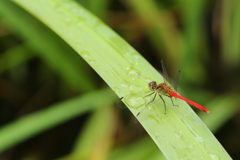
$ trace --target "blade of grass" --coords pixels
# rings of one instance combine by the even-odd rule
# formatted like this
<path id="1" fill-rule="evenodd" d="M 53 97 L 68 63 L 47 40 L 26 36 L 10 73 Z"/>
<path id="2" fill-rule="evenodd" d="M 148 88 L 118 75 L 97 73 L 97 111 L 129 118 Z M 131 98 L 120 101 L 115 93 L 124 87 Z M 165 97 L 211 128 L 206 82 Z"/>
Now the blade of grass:
<path id="1" fill-rule="evenodd" d="M 126 2 L 136 13 L 141 19 L 143 22 L 144 26 L 145 26 L 151 41 L 159 51 L 159 53 L 164 52 L 165 49 L 166 51 L 166 57 L 174 63 L 172 64 L 176 66 L 177 60 L 181 54 L 177 53 L 181 53 L 182 45 L 182 38 L 175 24 L 173 24 L 174 18 L 171 14 L 171 13 L 166 10 L 162 9 L 160 9 L 156 6 L 158 6 L 156 2 L 152 0 L 130 0 Z M 161 57 L 158 58 L 161 59 Z"/>
<path id="2" fill-rule="evenodd" d="M 231 66 L 232 65 L 237 66 L 239 63 L 240 55 L 239 57 L 240 46 L 239 48 L 240 36 L 240 30 L 239 32 L 240 22 L 239 18 L 240 10 L 239 12 L 240 2 L 238 1 L 230 1 L 224 0 L 222 1 L 221 2 L 222 15 L 221 26 L 221 43 L 222 47 L 221 49 L 223 58 L 222 58 L 225 62 L 227 64 Z"/>
<path id="3" fill-rule="evenodd" d="M 93 116 L 92 116 L 90 121 L 88 121 L 88 125 L 84 132 L 83 132 L 81 137 L 78 139 L 74 149 L 74 155 L 78 155 L 78 159 L 105 159 L 108 152 L 113 142 L 112 136 L 116 126 L 115 125 L 113 120 L 114 118 L 112 112 L 112 111 L 109 106 L 109 108 L 105 108 L 104 110 L 97 110 Z M 97 130 L 99 132 L 94 132 Z"/>
<path id="4" fill-rule="evenodd" d="M 240 54 L 239 56 L 240 50 L 240 45 L 239 47 L 240 39 L 240 29 L 239 31 L 240 26 L 240 22 L 239 18 L 240 12 L 240 1 L 233 1 L 235 2 L 234 6 L 235 5 L 233 13 L 233 22 L 231 35 L 232 37 L 232 43 L 228 44 L 230 45 L 229 48 L 231 50 L 232 56 L 230 64 L 231 63 L 232 65 L 233 61 L 234 61 L 234 62 L 237 66 L 240 59 Z"/>
<path id="5" fill-rule="evenodd" d="M 116 100 L 116 96 L 108 89 L 104 89 L 106 90 L 92 92 L 78 98 L 73 99 L 62 103 L 51 106 L 48 108 L 38 112 L 22 118 L 8 125 L 1 128 L 0 131 L 0 152 L 7 149 L 12 146 L 17 144 L 37 134 L 55 126 L 70 119 L 75 117 L 88 111 L 99 108 L 103 106 L 107 106 L 111 104 Z M 107 96 L 109 98 L 104 98 Z"/>
<path id="6" fill-rule="evenodd" d="M 233 2 L 235 1 L 230 1 L 224 0 L 222 1 L 221 2 L 222 16 L 221 25 L 221 29 L 220 27 L 221 35 L 220 33 L 221 39 L 221 50 L 224 57 L 223 56 L 223 61 L 224 59 L 225 63 L 229 63 L 229 64 L 233 62 L 234 63 L 235 61 L 233 57 L 231 56 L 229 56 L 229 47 L 228 49 L 229 43 L 233 43 L 230 41 L 231 31 L 231 17 L 233 6 Z"/>
<path id="7" fill-rule="evenodd" d="M 26 45 L 35 49 L 35 51 L 42 60 L 46 62 L 54 71 L 60 75 L 62 79 L 66 81 L 72 88 L 77 90 L 81 92 L 86 91 L 92 90 L 95 88 L 95 84 L 88 75 L 87 68 L 85 63 L 80 63 L 82 59 L 79 59 L 74 51 L 67 45 L 55 34 L 45 26 L 21 8 L 17 6 L 12 2 L 7 0 L 2 0 L 0 7 L 0 14 L 3 15 L 10 27 L 26 40 Z M 61 64 L 62 67 L 58 66 Z"/>
<path id="8" fill-rule="evenodd" d="M 200 58 L 204 57 L 209 51 L 208 49 L 209 49 L 206 38 L 205 26 L 203 22 L 204 22 L 204 16 L 206 13 L 207 6 L 206 5 L 208 4 L 206 0 L 198 1 L 193 1 L 189 0 L 183 1 L 179 0 L 179 4 L 181 5 L 182 13 L 182 18 L 184 26 L 182 27 L 184 28 L 182 36 L 183 40 L 183 47 L 182 58 L 181 65 L 180 63 L 182 73 L 186 73 L 182 76 L 181 81 L 182 81 L 182 85 L 189 86 L 184 84 L 186 83 L 193 82 L 197 83 L 195 82 L 201 83 L 201 82 L 204 78 L 204 67 L 200 62 Z M 196 72 L 191 72 L 194 70 Z"/>
<path id="9" fill-rule="evenodd" d="M 221 96 L 217 97 L 208 103 L 210 104 L 206 105 L 210 107 L 208 108 L 212 111 L 212 115 L 211 117 L 207 117 L 207 116 L 201 113 L 198 115 L 201 116 L 203 120 L 212 132 L 216 132 L 217 130 L 218 129 L 232 117 L 234 116 L 239 109 L 238 107 L 239 101 L 239 99 L 236 93 L 232 92 Z M 224 109 L 219 109 L 219 108 L 223 108 Z"/>
<path id="10" fill-rule="evenodd" d="M 98 19 L 91 14 L 81 6 L 72 1 L 42 0 L 43 1 L 33 0 L 13 0 L 18 4 L 27 10 L 51 28 L 71 46 L 87 61 L 115 92 L 119 97 L 147 88 L 147 82 L 154 80 L 159 80 L 159 82 L 163 80 L 160 74 L 142 57 L 137 52 L 115 33 Z M 167 114 L 164 114 L 163 108 L 155 108 L 154 113 L 147 110 L 145 115 L 137 117 L 156 144 L 160 148 L 167 159 L 210 159 L 217 158 L 226 160 L 231 159 L 223 148 L 212 134 L 198 117 L 185 102 L 178 101 L 179 107 L 175 107 L 168 105 L 167 110 Z M 136 97 L 132 95 L 125 99 L 125 102 L 135 116 L 139 111 L 140 102 L 136 101 Z M 171 100 L 166 100 L 169 105 Z"/>
<path id="11" fill-rule="evenodd" d="M 150 160 L 154 160 L 156 155 L 158 158 L 156 159 L 161 160 L 165 160 L 164 156 L 159 152 L 158 148 L 157 148 L 149 137 L 145 137 L 126 147 L 121 147 L 123 148 L 116 149 L 109 155 L 108 159 L 111 160 L 123 160 L 121 159 L 128 160 L 146 160 L 146 159 Z"/>
<path id="12" fill-rule="evenodd" d="M 76 142 L 74 149 L 74 151 L 69 155 L 58 160 L 66 160 L 85 159 L 106 159 L 107 153 L 109 152 L 110 146 L 112 146 L 114 132 L 116 128 L 116 125 L 113 120 L 114 118 L 112 113 L 112 109 L 109 107 L 105 108 L 107 107 L 96 110 L 90 118 L 86 125 L 85 129 L 80 134 L 79 138 Z M 97 130 L 98 132 L 95 131 Z"/>
<path id="13" fill-rule="evenodd" d="M 27 61 L 35 56 L 35 54 L 31 54 L 28 48 L 24 45 L 20 45 L 15 47 L 14 47 L 8 50 L 0 56 L 0 73 L 1 73 L 15 66 Z"/>
<path id="14" fill-rule="evenodd" d="M 100 0 L 102 1 L 96 0 L 89 0 L 88 3 L 89 10 L 93 12 L 96 15 L 103 20 L 107 19 L 106 18 L 107 12 L 106 12 L 110 1 L 108 0 Z"/>

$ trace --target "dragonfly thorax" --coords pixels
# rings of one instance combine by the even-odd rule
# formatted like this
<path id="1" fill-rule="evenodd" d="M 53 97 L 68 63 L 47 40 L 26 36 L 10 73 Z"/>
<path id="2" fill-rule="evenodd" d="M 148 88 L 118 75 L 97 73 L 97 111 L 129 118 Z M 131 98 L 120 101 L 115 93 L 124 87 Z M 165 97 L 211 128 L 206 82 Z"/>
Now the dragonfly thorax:
<path id="1" fill-rule="evenodd" d="M 168 84 L 167 86 L 167 83 L 162 83 L 158 84 L 154 81 L 153 81 L 149 83 L 149 89 L 160 94 L 166 95 L 170 96 L 170 92 L 172 91 L 172 86 L 171 88 Z"/>

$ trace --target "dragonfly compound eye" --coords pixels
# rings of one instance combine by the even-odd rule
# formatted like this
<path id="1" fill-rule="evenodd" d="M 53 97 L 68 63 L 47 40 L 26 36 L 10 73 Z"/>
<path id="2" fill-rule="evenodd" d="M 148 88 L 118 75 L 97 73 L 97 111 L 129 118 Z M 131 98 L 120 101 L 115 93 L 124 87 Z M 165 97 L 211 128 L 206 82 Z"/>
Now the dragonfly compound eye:
<path id="1" fill-rule="evenodd" d="M 152 91 L 153 90 L 155 89 L 157 85 L 155 81 L 153 81 L 149 83 L 149 87 Z"/>

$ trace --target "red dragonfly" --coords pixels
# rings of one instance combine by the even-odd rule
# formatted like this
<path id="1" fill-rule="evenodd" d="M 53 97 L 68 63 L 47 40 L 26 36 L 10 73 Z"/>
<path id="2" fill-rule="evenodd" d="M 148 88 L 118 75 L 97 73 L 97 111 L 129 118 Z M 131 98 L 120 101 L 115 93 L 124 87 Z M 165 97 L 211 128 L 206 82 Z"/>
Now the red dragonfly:
<path id="1" fill-rule="evenodd" d="M 196 103 L 188 99 L 181 96 L 175 92 L 174 91 L 175 88 L 176 91 L 177 85 L 177 81 L 178 81 L 180 76 L 180 72 L 178 72 L 178 76 L 175 78 L 174 90 L 173 88 L 167 84 L 166 80 L 164 78 L 164 83 L 157 84 L 155 81 L 150 82 L 148 85 L 151 93 L 145 96 L 144 97 L 144 98 L 149 96 L 154 95 L 153 99 L 148 103 L 145 105 L 147 105 L 153 102 L 155 99 L 157 95 L 161 98 L 164 103 L 165 112 L 166 114 L 166 105 L 165 101 L 162 96 L 163 95 L 171 98 L 172 103 L 174 106 L 178 106 L 173 103 L 172 97 L 174 97 L 183 100 L 188 103 L 203 111 L 207 113 L 210 113 L 210 111 L 209 111 L 205 108 L 199 104 Z M 165 66 L 164 65 L 163 61 L 161 61 L 163 73 L 165 76 L 165 78 L 168 78 Z"/>

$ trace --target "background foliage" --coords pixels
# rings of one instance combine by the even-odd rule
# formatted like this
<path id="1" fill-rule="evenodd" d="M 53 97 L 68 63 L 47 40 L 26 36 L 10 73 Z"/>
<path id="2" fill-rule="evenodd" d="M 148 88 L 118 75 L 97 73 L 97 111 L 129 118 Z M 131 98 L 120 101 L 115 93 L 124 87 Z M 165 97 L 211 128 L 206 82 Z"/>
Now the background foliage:
<path id="1" fill-rule="evenodd" d="M 130 113 L 126 110 L 119 109 L 116 105 L 116 98 L 103 81 L 68 45 L 50 30 L 32 16 L 16 5 L 5 0 L 0 6 L 0 70 L 1 74 L 0 83 L 0 125 L 3 127 L 10 124 L 8 128 L 1 130 L 7 136 L 13 134 L 11 129 L 18 127 L 20 131 L 30 126 L 35 136 L 27 138 L 25 142 L 17 143 L 20 139 L 12 139 L 0 155 L 2 159 L 76 159 L 82 157 L 96 159 L 138 159 L 151 156 L 152 159 L 159 157 L 159 151 Z M 238 102 L 239 88 L 240 22 L 238 17 L 240 10 L 240 2 L 232 0 L 198 1 L 182 1 L 178 0 L 164 1 L 140 1 L 134 0 L 122 1 L 96 0 L 82 1 L 77 1 L 99 17 L 132 45 L 156 68 L 161 70 L 160 59 L 164 59 L 170 75 L 174 75 L 180 69 L 182 73 L 179 91 L 186 97 L 202 104 L 211 111 L 211 116 L 201 113 L 199 115 L 213 132 L 234 160 L 239 157 L 240 140 L 239 136 L 239 106 Z M 33 113 L 36 118 L 42 114 L 46 115 L 45 124 L 41 126 L 34 126 L 34 122 L 29 122 L 27 118 Z M 88 99 L 96 101 L 100 106 L 81 109 L 76 104 L 85 104 L 80 98 L 84 95 Z M 59 125 L 42 132 L 49 122 L 58 121 Z M 48 116 L 52 111 L 56 114 L 57 118 Z M 69 109 L 65 110 L 60 107 L 68 105 Z M 99 131 L 97 136 L 94 132 L 97 126 Z M 13 123 L 22 118 L 19 123 Z M 25 133 L 26 138 L 31 133 Z M 57 107 L 56 111 L 51 109 Z"/>

